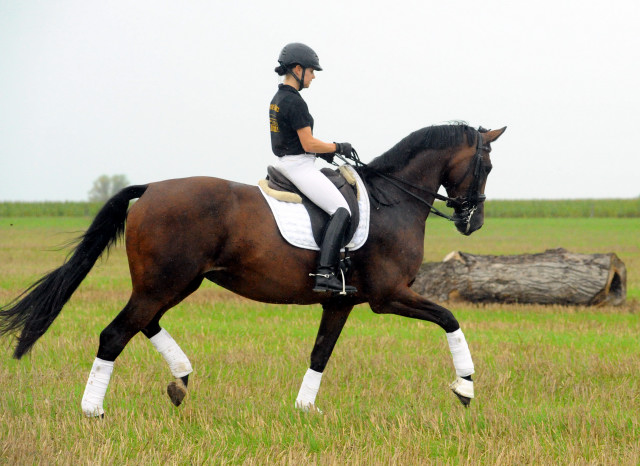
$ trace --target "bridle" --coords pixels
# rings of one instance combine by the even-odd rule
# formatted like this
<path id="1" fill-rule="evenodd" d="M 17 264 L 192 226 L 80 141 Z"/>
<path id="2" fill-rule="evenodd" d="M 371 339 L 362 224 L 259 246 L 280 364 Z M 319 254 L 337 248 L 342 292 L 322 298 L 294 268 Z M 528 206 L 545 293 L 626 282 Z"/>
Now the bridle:
<path id="1" fill-rule="evenodd" d="M 454 184 L 454 186 L 460 184 L 468 175 L 472 170 L 472 181 L 467 191 L 466 195 L 462 198 L 453 198 L 447 201 L 447 206 L 455 209 L 453 221 L 462 221 L 466 226 L 466 232 L 469 231 L 471 219 L 474 214 L 481 203 L 485 202 L 487 196 L 480 192 L 480 186 L 483 180 L 482 172 L 483 150 L 490 150 L 484 144 L 483 134 L 479 131 L 477 132 L 476 151 L 465 173 L 462 177 L 459 182 Z"/>
<path id="2" fill-rule="evenodd" d="M 464 197 L 448 197 L 415 185 L 401 178 L 372 169 L 360 160 L 358 154 L 354 151 L 348 159 L 354 162 L 356 167 L 364 167 L 372 173 L 384 179 L 393 186 L 424 204 L 436 215 L 459 224 L 465 225 L 465 232 L 469 232 L 471 219 L 481 203 L 485 202 L 486 196 L 478 191 L 482 181 L 482 170 L 483 150 L 490 150 L 484 144 L 482 133 L 478 129 L 476 141 L 476 151 L 465 173 L 457 183 L 448 183 L 454 186 L 461 184 L 471 171 L 474 177 Z M 427 200 L 406 188 L 414 189 L 432 196 L 436 199 L 446 202 L 447 207 L 454 208 L 455 212 L 452 216 L 442 212 L 436 208 Z M 349 163 L 346 157 L 336 154 L 336 156 L 344 162 Z"/>

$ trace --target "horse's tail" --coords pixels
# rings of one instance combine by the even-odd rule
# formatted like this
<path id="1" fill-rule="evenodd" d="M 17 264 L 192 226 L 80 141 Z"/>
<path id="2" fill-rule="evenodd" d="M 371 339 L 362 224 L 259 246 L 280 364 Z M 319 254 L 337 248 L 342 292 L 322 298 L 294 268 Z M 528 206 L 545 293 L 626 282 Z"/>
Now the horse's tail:
<path id="1" fill-rule="evenodd" d="M 140 198 L 147 189 L 146 185 L 127 187 L 109 199 L 101 209 L 86 232 L 78 238 L 77 245 L 67 258 L 63 265 L 44 276 L 32 285 L 17 298 L 6 306 L 0 308 L 0 336 L 11 333 L 21 332 L 13 355 L 18 360 L 30 350 L 35 343 L 46 331 L 61 311 L 63 307 L 89 272 L 104 250 L 110 248 L 123 233 L 130 199 Z"/>

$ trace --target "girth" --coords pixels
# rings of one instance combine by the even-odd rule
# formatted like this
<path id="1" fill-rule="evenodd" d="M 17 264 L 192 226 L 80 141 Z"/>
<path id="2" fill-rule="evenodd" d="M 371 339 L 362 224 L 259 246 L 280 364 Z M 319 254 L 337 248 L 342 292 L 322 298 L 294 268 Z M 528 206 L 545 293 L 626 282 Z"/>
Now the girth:
<path id="1" fill-rule="evenodd" d="M 268 166 L 266 180 L 262 180 L 259 184 L 266 193 L 287 202 L 302 202 L 310 217 L 313 235 L 317 244 L 321 245 L 324 234 L 324 228 L 329 219 L 329 215 L 311 201 L 291 182 L 273 166 Z M 346 168 L 340 167 L 339 171 L 326 168 L 320 170 L 336 187 L 344 197 L 351 211 L 351 221 L 345 237 L 343 246 L 347 245 L 353 237 L 359 224 L 359 216 L 358 195 L 356 182 Z M 287 193 L 293 195 L 283 197 L 269 193 L 270 189 L 282 193 Z M 347 175 L 346 179 L 343 173 Z"/>

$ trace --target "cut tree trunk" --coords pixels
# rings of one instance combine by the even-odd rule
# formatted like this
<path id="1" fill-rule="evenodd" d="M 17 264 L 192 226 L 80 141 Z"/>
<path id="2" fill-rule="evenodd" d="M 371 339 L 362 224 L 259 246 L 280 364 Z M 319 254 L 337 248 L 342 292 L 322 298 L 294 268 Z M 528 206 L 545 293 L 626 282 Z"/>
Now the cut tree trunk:
<path id="1" fill-rule="evenodd" d="M 452 251 L 442 262 L 423 264 L 413 285 L 413 290 L 429 299 L 442 302 L 451 299 L 462 299 L 473 302 L 494 302 L 581 305 L 622 305 L 626 298 L 626 269 L 624 263 L 614 254 L 575 254 L 562 249 L 551 249 L 543 253 L 507 256 L 484 256 Z"/>

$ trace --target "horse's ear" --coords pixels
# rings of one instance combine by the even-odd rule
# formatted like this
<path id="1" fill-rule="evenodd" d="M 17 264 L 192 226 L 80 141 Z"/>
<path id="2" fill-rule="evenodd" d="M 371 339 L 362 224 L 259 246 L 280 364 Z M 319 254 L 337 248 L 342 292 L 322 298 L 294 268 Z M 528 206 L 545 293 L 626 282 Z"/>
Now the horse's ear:
<path id="1" fill-rule="evenodd" d="M 484 142 L 488 144 L 493 142 L 499 138 L 505 131 L 507 127 L 506 126 L 504 127 L 496 130 L 492 130 L 485 133 L 483 133 L 483 136 Z"/>

